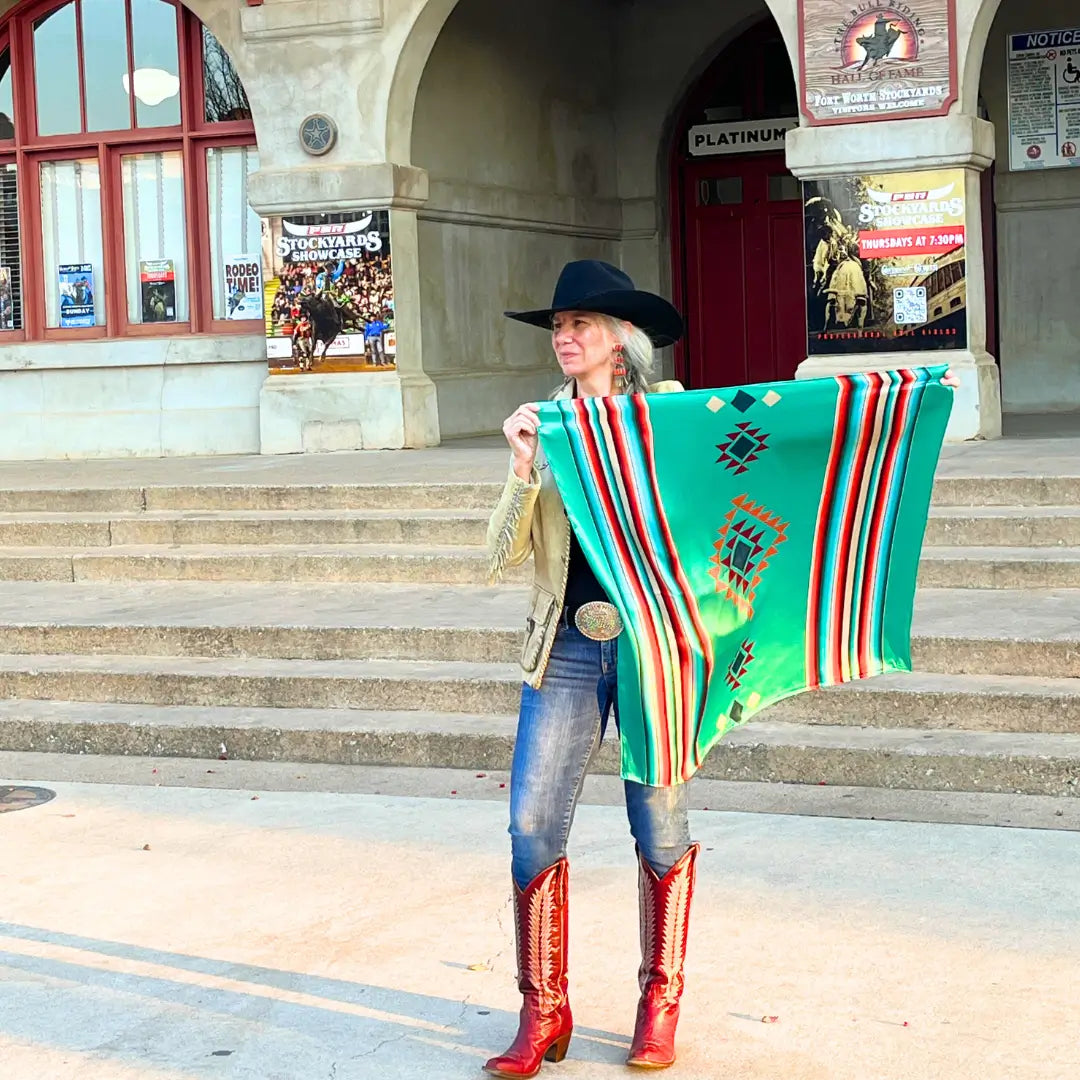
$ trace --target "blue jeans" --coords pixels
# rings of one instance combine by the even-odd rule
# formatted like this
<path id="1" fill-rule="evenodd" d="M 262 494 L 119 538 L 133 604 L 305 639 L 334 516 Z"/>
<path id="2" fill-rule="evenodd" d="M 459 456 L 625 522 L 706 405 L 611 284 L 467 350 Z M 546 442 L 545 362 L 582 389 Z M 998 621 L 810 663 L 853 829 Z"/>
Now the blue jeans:
<path id="1" fill-rule="evenodd" d="M 589 761 L 602 739 L 613 706 L 617 725 L 616 676 L 617 640 L 596 643 L 583 635 L 564 618 L 556 636 L 540 691 L 524 684 L 511 775 L 510 830 L 512 845 L 512 877 L 523 889 L 536 875 L 566 855 L 567 841 Z M 666 873 L 690 847 L 685 783 L 659 788 L 625 779 L 624 788 L 630 830 L 639 850 L 660 877 Z"/>

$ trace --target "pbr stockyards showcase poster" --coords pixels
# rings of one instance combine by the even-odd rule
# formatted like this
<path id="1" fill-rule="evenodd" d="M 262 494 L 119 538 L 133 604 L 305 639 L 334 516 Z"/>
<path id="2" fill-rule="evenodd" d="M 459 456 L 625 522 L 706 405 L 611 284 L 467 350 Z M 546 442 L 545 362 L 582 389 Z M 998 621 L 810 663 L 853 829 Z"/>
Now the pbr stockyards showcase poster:
<path id="1" fill-rule="evenodd" d="M 803 183 L 809 355 L 967 348 L 964 173 L 960 169 L 837 178 Z"/>
<path id="2" fill-rule="evenodd" d="M 946 114 L 957 95 L 955 0 L 908 0 L 894 3 L 883 0 L 799 0 L 800 51 L 803 57 L 801 94 L 803 118 L 809 126 Z"/>
<path id="3" fill-rule="evenodd" d="M 270 218 L 263 221 L 262 253 L 268 362 L 272 373 L 287 374 L 394 370 L 396 346 L 388 209 L 360 213 L 307 215 Z"/>

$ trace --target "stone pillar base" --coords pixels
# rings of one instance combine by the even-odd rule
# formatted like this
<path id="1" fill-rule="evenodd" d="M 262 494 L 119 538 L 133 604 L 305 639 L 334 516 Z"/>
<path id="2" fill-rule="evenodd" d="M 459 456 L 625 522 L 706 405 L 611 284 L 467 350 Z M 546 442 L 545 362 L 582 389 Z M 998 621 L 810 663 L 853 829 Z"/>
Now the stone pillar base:
<path id="1" fill-rule="evenodd" d="M 947 442 L 959 442 L 976 439 L 992 439 L 1001 437 L 1001 408 L 999 374 L 994 358 L 989 353 L 964 350 L 913 353 L 903 352 L 848 356 L 818 356 L 806 358 L 795 373 L 797 379 L 814 378 L 864 371 L 895 370 L 899 368 L 929 366 L 947 363 L 960 380 L 961 385 L 955 392 L 953 407 L 945 437 Z"/>
<path id="2" fill-rule="evenodd" d="M 435 388 L 428 377 L 407 372 L 383 372 L 277 375 L 268 376 L 260 392 L 260 451 L 264 454 L 319 452 L 365 449 L 396 449 L 439 445 L 439 435 Z"/>

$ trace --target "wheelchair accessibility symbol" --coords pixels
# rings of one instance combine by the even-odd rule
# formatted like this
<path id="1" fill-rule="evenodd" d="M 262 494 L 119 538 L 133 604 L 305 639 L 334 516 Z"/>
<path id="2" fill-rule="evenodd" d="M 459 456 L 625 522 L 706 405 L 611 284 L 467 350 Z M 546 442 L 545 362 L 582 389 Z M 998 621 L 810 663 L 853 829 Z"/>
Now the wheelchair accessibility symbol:
<path id="1" fill-rule="evenodd" d="M 1071 57 L 1067 61 L 1067 67 L 1062 71 L 1061 76 L 1062 81 L 1067 84 L 1074 85 L 1080 82 L 1080 68 L 1075 66 Z"/>

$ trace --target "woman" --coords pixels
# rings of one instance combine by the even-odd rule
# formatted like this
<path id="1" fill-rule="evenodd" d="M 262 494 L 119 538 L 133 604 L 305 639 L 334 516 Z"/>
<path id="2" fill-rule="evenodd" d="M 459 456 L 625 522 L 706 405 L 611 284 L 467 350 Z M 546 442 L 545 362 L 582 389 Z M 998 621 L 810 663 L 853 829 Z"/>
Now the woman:
<path id="1" fill-rule="evenodd" d="M 506 1053 L 487 1062 L 485 1070 L 500 1077 L 534 1077 L 544 1059 L 559 1061 L 565 1056 L 573 1025 L 567 993 L 568 836 L 588 763 L 604 734 L 612 707 L 618 720 L 616 688 L 618 616 L 592 572 L 573 533 L 556 486 L 538 448 L 538 406 L 525 403 L 502 427 L 512 453 L 510 476 L 487 530 L 493 577 L 534 555 L 534 583 L 522 659 L 524 681 L 511 776 L 511 832 L 519 988 L 524 997 L 517 1036 Z M 624 782 L 628 820 L 638 851 L 642 957 L 639 973 L 641 996 L 628 1064 L 659 1069 L 675 1062 L 674 1038 L 682 989 L 687 925 L 698 845 L 690 843 L 685 784 L 653 788 L 628 780 Z M 560 275 L 550 309 L 508 313 L 514 319 L 549 329 L 564 382 L 553 398 L 682 390 L 678 382 L 647 383 L 655 347 L 670 344 L 682 336 L 682 317 L 665 299 L 635 289 L 630 278 L 610 264 L 588 260 L 568 264 Z"/>

